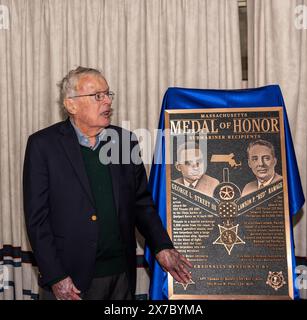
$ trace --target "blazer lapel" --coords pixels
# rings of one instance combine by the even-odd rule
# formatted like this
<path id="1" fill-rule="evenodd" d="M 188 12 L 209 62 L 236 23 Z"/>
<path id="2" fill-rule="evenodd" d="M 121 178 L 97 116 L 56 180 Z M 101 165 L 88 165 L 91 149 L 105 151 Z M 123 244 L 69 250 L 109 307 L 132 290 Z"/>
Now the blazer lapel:
<path id="1" fill-rule="evenodd" d="M 60 130 L 63 135 L 60 139 L 63 149 L 71 164 L 74 169 L 77 176 L 80 182 L 86 193 L 90 199 L 93 205 L 95 205 L 90 186 L 88 178 L 83 161 L 78 140 L 73 128 L 68 118 L 68 120 L 64 122 Z"/>

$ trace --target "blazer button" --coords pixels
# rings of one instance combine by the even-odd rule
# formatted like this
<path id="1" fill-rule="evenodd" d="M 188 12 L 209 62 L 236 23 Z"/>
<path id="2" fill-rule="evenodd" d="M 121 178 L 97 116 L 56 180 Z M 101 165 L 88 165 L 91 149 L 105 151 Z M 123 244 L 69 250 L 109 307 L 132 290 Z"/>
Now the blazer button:
<path id="1" fill-rule="evenodd" d="M 92 221 L 96 221 L 97 220 L 97 216 L 96 215 L 92 215 L 91 218 Z"/>

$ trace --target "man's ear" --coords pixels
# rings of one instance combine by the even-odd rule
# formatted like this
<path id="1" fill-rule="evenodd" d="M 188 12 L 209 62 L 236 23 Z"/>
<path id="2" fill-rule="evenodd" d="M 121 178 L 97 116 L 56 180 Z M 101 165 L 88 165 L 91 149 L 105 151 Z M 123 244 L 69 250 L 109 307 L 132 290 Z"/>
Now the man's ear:
<path id="1" fill-rule="evenodd" d="M 74 114 L 72 115 L 76 114 L 77 108 L 73 100 L 74 99 L 67 98 L 65 99 L 64 100 L 64 104 L 65 108 L 69 114 Z"/>
<path id="2" fill-rule="evenodd" d="M 177 161 L 175 164 L 175 168 L 180 172 L 181 172 L 181 167 L 179 163 Z"/>

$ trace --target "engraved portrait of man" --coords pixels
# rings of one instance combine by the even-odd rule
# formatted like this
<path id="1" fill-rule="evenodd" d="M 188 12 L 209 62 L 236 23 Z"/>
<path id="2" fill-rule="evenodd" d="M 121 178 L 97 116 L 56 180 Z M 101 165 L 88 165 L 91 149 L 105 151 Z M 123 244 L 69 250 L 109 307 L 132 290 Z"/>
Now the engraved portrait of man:
<path id="1" fill-rule="evenodd" d="M 181 177 L 175 180 L 174 181 L 196 190 L 208 196 L 212 197 L 214 190 L 219 183 L 218 180 L 206 174 L 205 173 L 205 165 L 204 154 L 200 148 L 199 145 L 193 142 L 187 142 L 179 147 L 177 151 L 177 160 L 175 164 L 175 168 L 181 173 Z"/>
<path id="2" fill-rule="evenodd" d="M 260 189 L 278 181 L 282 180 L 282 176 L 275 172 L 275 167 L 277 163 L 277 159 L 275 153 L 274 147 L 271 142 L 264 140 L 257 140 L 250 143 L 247 149 L 248 165 L 252 171 L 256 178 L 257 179 L 246 184 L 242 191 L 242 196 L 244 196 Z"/>

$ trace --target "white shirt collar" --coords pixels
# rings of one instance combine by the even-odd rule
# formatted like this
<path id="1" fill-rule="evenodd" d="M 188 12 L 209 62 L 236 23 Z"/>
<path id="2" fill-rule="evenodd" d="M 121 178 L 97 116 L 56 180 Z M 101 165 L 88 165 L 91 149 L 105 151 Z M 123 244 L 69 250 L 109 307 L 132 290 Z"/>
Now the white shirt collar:
<path id="1" fill-rule="evenodd" d="M 195 188 L 198 182 L 198 180 L 194 181 L 193 183 L 189 183 L 189 182 L 184 179 L 183 178 L 184 184 L 186 187 L 190 187 L 191 184 L 192 184 L 193 188 Z"/>
<path id="2" fill-rule="evenodd" d="M 265 182 L 260 182 L 258 179 L 258 189 L 268 186 L 273 181 L 275 174 L 269 179 L 269 180 Z"/>
<path id="3" fill-rule="evenodd" d="M 87 136 L 84 135 L 80 130 L 74 123 L 74 122 L 71 117 L 70 120 L 70 121 L 75 131 L 80 145 L 90 148 L 93 150 L 95 150 L 103 139 L 103 137 L 105 134 L 105 129 L 104 129 L 95 137 L 96 139 L 95 145 L 93 146 L 90 145 L 90 142 Z"/>

